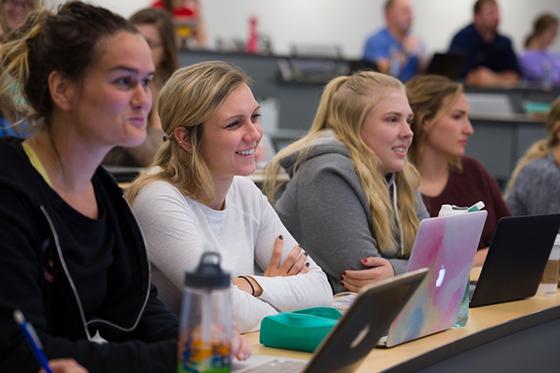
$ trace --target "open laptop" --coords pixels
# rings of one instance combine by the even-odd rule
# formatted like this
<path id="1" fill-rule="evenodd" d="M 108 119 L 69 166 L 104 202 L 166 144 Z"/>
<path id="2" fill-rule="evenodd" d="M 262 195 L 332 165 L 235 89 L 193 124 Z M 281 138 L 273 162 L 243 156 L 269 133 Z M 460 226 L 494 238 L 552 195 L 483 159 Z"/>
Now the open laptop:
<path id="1" fill-rule="evenodd" d="M 329 334 L 317 348 L 309 362 L 297 359 L 290 359 L 261 355 L 252 356 L 247 362 L 233 364 L 234 372 L 254 373 L 261 372 L 269 373 L 278 372 L 304 372 L 308 373 L 334 371 L 342 373 L 355 371 L 364 359 L 375 346 L 378 340 L 384 333 L 390 323 L 402 308 L 426 276 L 428 269 L 420 269 L 393 278 L 381 281 L 370 287 L 363 289 L 354 302 Z"/>
<path id="2" fill-rule="evenodd" d="M 412 271 L 418 268 L 428 268 L 429 272 L 417 291 L 392 323 L 386 336 L 380 340 L 380 345 L 384 347 L 390 347 L 447 329 L 454 325 L 468 282 L 470 272 L 487 214 L 486 210 L 455 215 L 425 219 L 421 221 L 412 251 L 407 270 Z"/>
<path id="3" fill-rule="evenodd" d="M 536 292 L 549 257 L 555 238 L 558 233 L 560 225 L 560 213 L 551 215 L 541 215 L 510 217 L 503 218 L 499 220 L 489 251 L 470 301 L 470 306 L 474 307 L 503 302 L 517 300 L 533 296 Z"/>
<path id="4" fill-rule="evenodd" d="M 460 78 L 464 70 L 466 59 L 465 55 L 461 54 L 453 53 L 434 53 L 426 70 L 426 74 L 432 74 L 441 75 L 447 77 L 452 80 L 456 80 Z"/>

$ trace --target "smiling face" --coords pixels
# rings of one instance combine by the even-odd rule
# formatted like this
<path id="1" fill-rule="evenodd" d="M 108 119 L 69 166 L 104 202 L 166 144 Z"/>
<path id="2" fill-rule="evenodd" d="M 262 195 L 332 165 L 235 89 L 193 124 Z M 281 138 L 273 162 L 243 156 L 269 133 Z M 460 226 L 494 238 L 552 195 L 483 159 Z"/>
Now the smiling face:
<path id="1" fill-rule="evenodd" d="M 208 167 L 215 183 L 220 183 L 220 179 L 230 183 L 234 175 L 247 176 L 254 172 L 256 166 L 255 151 L 262 137 L 260 122 L 260 107 L 247 84 L 243 83 L 228 95 L 223 103 L 202 126 L 202 132 L 200 152 Z"/>
<path id="2" fill-rule="evenodd" d="M 465 149 L 468 139 L 474 132 L 468 116 L 469 108 L 465 94 L 461 94 L 453 105 L 449 106 L 450 97 L 445 98 L 442 103 L 442 109 L 440 109 L 445 111 L 438 116 L 436 121 L 425 125 L 426 139 L 425 145 L 439 153 L 444 157 L 450 159 L 463 156 L 465 153 Z"/>
<path id="3" fill-rule="evenodd" d="M 381 163 L 383 173 L 399 172 L 403 169 L 408 150 L 412 141 L 413 134 L 410 127 L 413 115 L 406 96 L 404 92 L 398 89 L 393 89 L 388 90 L 384 97 L 370 110 L 364 122 L 361 132 L 361 137 L 366 144 L 376 155 Z"/>
<path id="4" fill-rule="evenodd" d="M 71 83 L 68 111 L 73 121 L 77 123 L 77 131 L 87 136 L 88 140 L 99 145 L 110 147 L 117 145 L 124 146 L 135 146 L 140 144 L 145 140 L 147 116 L 151 108 L 152 102 L 151 92 L 149 85 L 153 77 L 154 69 L 148 46 L 141 35 L 122 31 L 112 36 L 102 39 L 98 46 L 97 61 L 85 71 L 85 76 L 81 81 Z"/>

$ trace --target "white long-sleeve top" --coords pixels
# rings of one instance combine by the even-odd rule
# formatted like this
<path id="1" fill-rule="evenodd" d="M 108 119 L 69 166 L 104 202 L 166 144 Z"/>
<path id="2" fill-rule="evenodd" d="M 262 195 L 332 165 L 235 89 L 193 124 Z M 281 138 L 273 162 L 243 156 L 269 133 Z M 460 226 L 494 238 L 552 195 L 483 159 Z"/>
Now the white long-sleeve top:
<path id="1" fill-rule="evenodd" d="M 233 286 L 234 321 L 241 332 L 257 330 L 263 318 L 281 311 L 332 304 L 332 291 L 323 270 L 309 257 L 309 273 L 283 277 L 265 277 L 261 275 L 270 261 L 276 236 L 283 235 L 283 245 L 282 262 L 297 243 L 284 226 L 267 199 L 250 179 L 242 177 L 235 177 L 226 197 L 225 208 L 218 212 L 201 203 L 183 195 L 177 188 L 165 181 L 154 181 L 143 187 L 133 203 L 132 208 L 137 217 L 145 235 L 152 268 L 152 279 L 158 288 L 162 301 L 174 312 L 179 313 L 185 272 L 195 269 L 204 250 L 218 251 L 222 258 L 222 267 L 234 277 L 238 275 L 252 275 L 264 290 L 259 299 Z"/>

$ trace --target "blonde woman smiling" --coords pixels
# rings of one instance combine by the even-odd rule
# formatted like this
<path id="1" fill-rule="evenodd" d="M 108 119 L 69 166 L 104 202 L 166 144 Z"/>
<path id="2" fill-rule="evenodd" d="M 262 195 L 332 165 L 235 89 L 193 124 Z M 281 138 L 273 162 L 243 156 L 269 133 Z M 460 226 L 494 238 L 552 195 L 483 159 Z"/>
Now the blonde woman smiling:
<path id="1" fill-rule="evenodd" d="M 251 174 L 256 169 L 255 150 L 261 138 L 259 105 L 253 96 L 246 75 L 237 68 L 223 62 L 204 62 L 176 71 L 162 89 L 159 100 L 159 112 L 163 129 L 169 138 L 157 152 L 154 170 L 136 180 L 128 191 L 128 196 L 146 236 L 154 277 L 162 298 L 172 309 L 178 312 L 185 270 L 191 270 L 197 265 L 203 250 L 214 250 L 221 253 L 223 266 L 234 275 L 234 319 L 240 332 L 257 329 L 265 316 L 292 309 L 329 304 L 332 296 L 325 274 L 302 250 L 283 225 L 267 199 L 251 180 L 243 177 Z"/>

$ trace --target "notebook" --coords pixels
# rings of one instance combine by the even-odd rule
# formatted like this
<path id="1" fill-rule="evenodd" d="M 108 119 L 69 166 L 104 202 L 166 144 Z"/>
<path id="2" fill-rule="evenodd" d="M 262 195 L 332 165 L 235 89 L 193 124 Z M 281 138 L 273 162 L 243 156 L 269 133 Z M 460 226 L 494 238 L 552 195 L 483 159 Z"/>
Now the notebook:
<path id="1" fill-rule="evenodd" d="M 557 234 L 560 226 L 560 213 L 551 215 L 541 215 L 510 217 L 503 218 L 499 220 L 489 251 L 470 301 L 470 306 L 474 307 L 503 302 L 517 300 L 533 296 L 536 292 Z"/>
<path id="2" fill-rule="evenodd" d="M 457 215 L 429 218 L 421 221 L 412 251 L 408 266 L 408 271 L 413 271 L 419 268 L 428 268 L 429 272 L 417 291 L 392 323 L 386 336 L 380 340 L 380 346 L 390 347 L 447 329 L 454 325 L 468 282 L 470 272 L 487 214 L 486 210 Z"/>
<path id="3" fill-rule="evenodd" d="M 310 361 L 295 359 L 290 359 L 261 355 L 253 356 L 246 362 L 235 362 L 233 372 L 255 373 L 260 372 L 270 373 L 277 372 L 304 372 L 308 373 L 334 371 L 342 373 L 355 371 L 364 359 L 375 346 L 378 340 L 384 333 L 391 322 L 427 275 L 427 269 L 420 269 L 393 278 L 381 281 L 370 287 L 363 289 L 353 303 L 330 333 L 315 351 Z"/>

